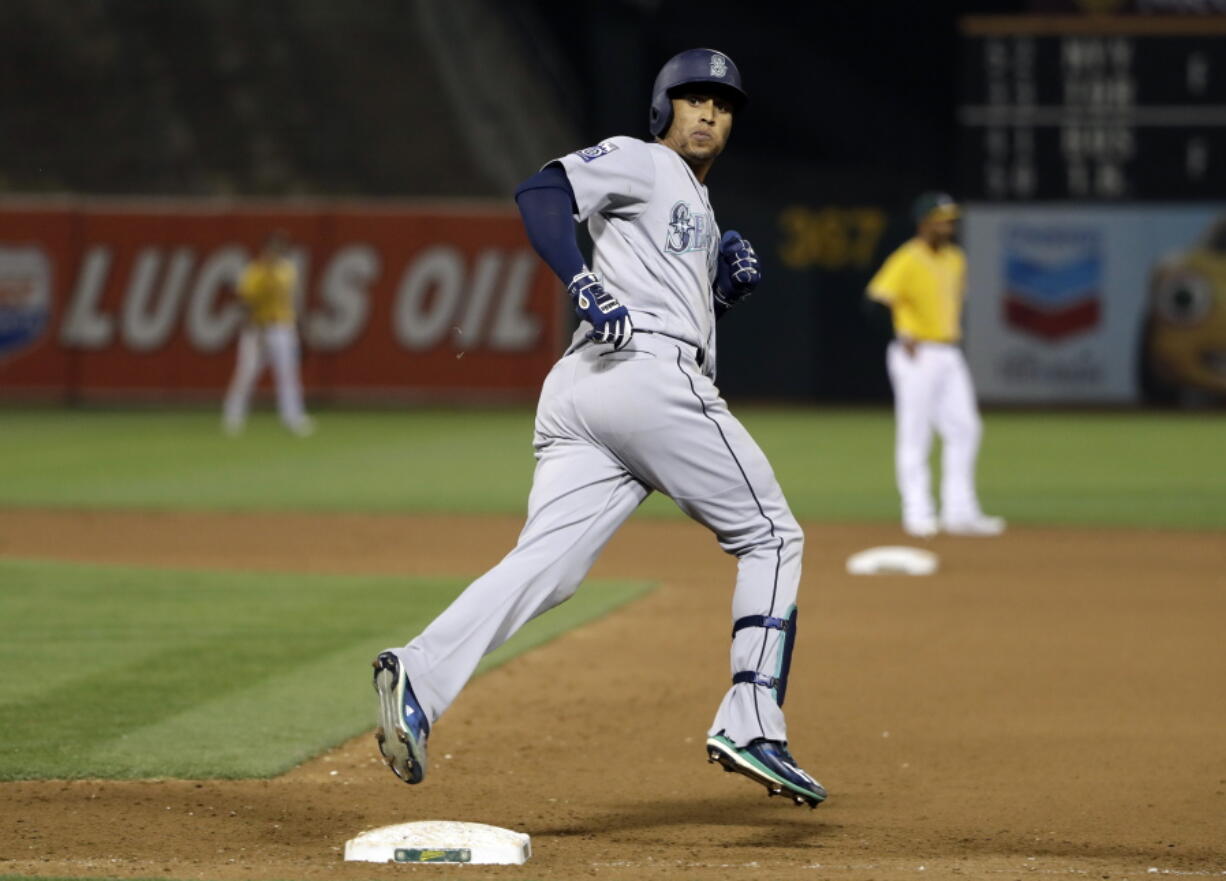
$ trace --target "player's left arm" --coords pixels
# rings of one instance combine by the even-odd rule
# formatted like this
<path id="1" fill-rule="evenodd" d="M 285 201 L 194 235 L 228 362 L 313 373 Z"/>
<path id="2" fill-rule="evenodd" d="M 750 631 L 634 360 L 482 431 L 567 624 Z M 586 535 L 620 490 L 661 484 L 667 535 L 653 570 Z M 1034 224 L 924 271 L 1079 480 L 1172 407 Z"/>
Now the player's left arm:
<path id="1" fill-rule="evenodd" d="M 762 274 L 760 261 L 750 242 L 735 230 L 728 230 L 722 236 L 713 293 L 717 318 L 721 317 L 734 306 L 752 294 L 762 279 Z"/>

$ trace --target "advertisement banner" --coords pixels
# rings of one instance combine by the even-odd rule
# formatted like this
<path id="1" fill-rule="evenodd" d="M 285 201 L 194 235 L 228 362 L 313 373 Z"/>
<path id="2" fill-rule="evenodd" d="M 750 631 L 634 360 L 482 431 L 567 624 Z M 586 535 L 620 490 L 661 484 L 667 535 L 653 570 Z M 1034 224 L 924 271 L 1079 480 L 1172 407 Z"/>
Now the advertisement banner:
<path id="1" fill-rule="evenodd" d="M 1171 401 L 1226 395 L 1226 205 L 1085 207 L 971 204 L 964 214 L 962 239 L 968 258 L 966 349 L 980 399 L 990 402 L 1029 403 L 1130 403 L 1151 400 Z"/>
<path id="2" fill-rule="evenodd" d="M 558 281 L 534 255 L 513 207 L 385 207 L 374 204 L 324 204 L 307 207 L 220 206 L 207 202 L 0 204 L 0 395 L 88 398 L 216 396 L 224 390 L 234 366 L 236 339 L 245 315 L 234 289 L 240 274 L 271 230 L 287 232 L 299 282 L 295 293 L 305 389 L 316 396 L 414 395 L 442 399 L 472 397 L 532 398 L 564 344 L 565 302 Z"/>

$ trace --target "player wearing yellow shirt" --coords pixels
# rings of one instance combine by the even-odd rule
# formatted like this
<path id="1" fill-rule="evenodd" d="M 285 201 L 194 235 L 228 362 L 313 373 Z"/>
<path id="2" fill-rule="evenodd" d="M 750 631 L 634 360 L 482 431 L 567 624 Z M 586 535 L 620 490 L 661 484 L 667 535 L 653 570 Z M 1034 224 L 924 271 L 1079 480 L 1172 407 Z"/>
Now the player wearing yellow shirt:
<path id="1" fill-rule="evenodd" d="M 249 312 L 251 322 L 257 326 L 267 326 L 277 324 L 293 324 L 294 312 L 292 298 L 296 275 L 293 264 L 279 256 L 274 258 L 262 257 L 251 263 L 240 278 L 238 294 Z"/>
<path id="2" fill-rule="evenodd" d="M 958 343 L 961 337 L 961 313 L 966 287 L 966 257 L 953 239 L 959 208 L 950 196 L 943 193 L 926 193 L 915 202 L 916 236 L 895 250 L 868 284 L 868 296 L 890 308 L 896 338 L 887 349 L 887 365 L 894 394 L 896 421 L 895 460 L 904 531 L 916 537 L 931 537 L 941 530 L 960 535 L 997 535 L 1005 530 L 1004 520 L 983 514 L 976 494 L 974 472 L 982 431 L 969 369 Z M 929 456 L 934 428 L 942 440 L 941 511 L 939 521 L 932 496 Z"/>
<path id="3" fill-rule="evenodd" d="M 289 241 L 285 233 L 278 231 L 269 236 L 257 258 L 250 263 L 241 277 L 236 291 L 247 312 L 247 320 L 239 338 L 236 366 L 224 403 L 223 428 L 230 434 L 239 434 L 244 427 L 252 393 L 265 364 L 271 364 L 276 386 L 278 410 L 282 422 L 293 433 L 304 437 L 313 431 L 313 423 L 305 413 L 299 373 L 298 339 L 296 329 L 293 299 L 297 276 L 295 266 L 288 258 Z"/>

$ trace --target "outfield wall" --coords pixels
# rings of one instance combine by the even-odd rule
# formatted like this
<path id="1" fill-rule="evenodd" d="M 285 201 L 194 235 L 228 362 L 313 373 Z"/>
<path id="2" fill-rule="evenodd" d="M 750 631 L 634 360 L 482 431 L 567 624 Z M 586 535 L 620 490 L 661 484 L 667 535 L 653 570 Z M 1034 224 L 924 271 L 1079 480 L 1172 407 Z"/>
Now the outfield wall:
<path id="1" fill-rule="evenodd" d="M 286 228 L 296 244 L 304 384 L 312 399 L 533 400 L 571 325 L 559 283 L 531 250 L 512 205 L 487 203 L 402 204 L 320 202 L 100 201 L 65 199 L 18 203 L 0 200 L 0 399 L 113 401 L 217 399 L 229 380 L 243 311 L 232 291 L 239 272 L 270 229 Z M 969 256 L 966 349 L 981 401 L 998 404 L 1123 404 L 1226 399 L 1226 205 L 973 205 L 967 205 L 961 236 Z M 760 292 L 720 325 L 719 385 L 730 398 L 817 400 L 889 400 L 882 353 L 889 331 L 871 326 L 863 315 L 864 285 L 886 254 L 911 233 L 911 225 L 870 202 L 835 206 L 773 193 L 727 200 L 729 220 L 753 231 L 768 277 Z"/>
<path id="2" fill-rule="evenodd" d="M 532 252 L 513 207 L 480 204 L 388 205 L 365 203 L 254 204 L 181 201 L 103 202 L 66 200 L 22 203 L 0 202 L 0 392 L 1 396 L 80 400 L 216 397 L 229 381 L 243 311 L 233 291 L 239 272 L 272 228 L 289 232 L 299 270 L 298 302 L 305 388 L 314 397 L 532 398 L 563 345 L 566 322 L 558 282 Z"/>

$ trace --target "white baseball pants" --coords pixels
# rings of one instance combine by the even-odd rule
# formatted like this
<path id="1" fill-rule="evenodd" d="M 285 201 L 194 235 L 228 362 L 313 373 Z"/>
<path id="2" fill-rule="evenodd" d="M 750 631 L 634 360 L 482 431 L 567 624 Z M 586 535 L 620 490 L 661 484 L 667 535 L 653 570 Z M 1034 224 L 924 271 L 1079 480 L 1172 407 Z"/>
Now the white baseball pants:
<path id="1" fill-rule="evenodd" d="M 503 643 L 525 623 L 572 596 L 610 537 L 654 489 L 669 495 L 690 516 L 710 528 L 725 551 L 738 557 L 738 573 L 732 600 L 732 618 L 788 618 L 794 610 L 804 541 L 765 455 L 728 408 L 711 379 L 698 368 L 695 347 L 660 335 L 637 333 L 626 350 L 613 353 L 608 346 L 588 346 L 562 358 L 547 377 L 538 403 L 534 440 L 537 462 L 526 522 L 513 551 L 471 585 L 413 641 L 396 651 L 424 710 L 433 722 L 451 705 L 483 656 Z M 787 741 L 784 718 L 773 688 L 750 680 L 729 686 L 709 733 L 723 732 L 741 746 L 756 738 Z M 781 629 L 746 625 L 731 641 L 731 672 L 757 671 L 769 677 L 786 672 L 785 650 L 790 642 Z M 693 639 L 688 621 L 677 621 L 678 639 Z M 729 639 L 729 630 L 706 635 L 706 639 Z M 630 651 L 651 651 L 647 645 L 626 647 Z"/>
<path id="2" fill-rule="evenodd" d="M 957 345 L 919 342 L 914 356 L 908 356 L 901 342 L 893 341 L 887 349 L 887 365 L 894 395 L 896 422 L 895 463 L 904 523 L 914 523 L 935 518 L 936 512 L 932 495 L 929 459 L 934 428 L 942 439 L 941 485 L 941 516 L 948 521 L 971 519 L 981 514 L 975 488 L 975 468 L 982 430 L 970 373 L 961 349 Z"/>
<path id="3" fill-rule="evenodd" d="M 239 337 L 236 365 L 225 399 L 223 413 L 224 425 L 228 431 L 240 431 L 245 423 L 255 385 L 266 364 L 271 364 L 275 383 L 278 411 L 282 423 L 291 430 L 299 430 L 306 422 L 299 372 L 298 340 L 295 328 L 291 325 L 249 326 L 243 328 Z"/>

